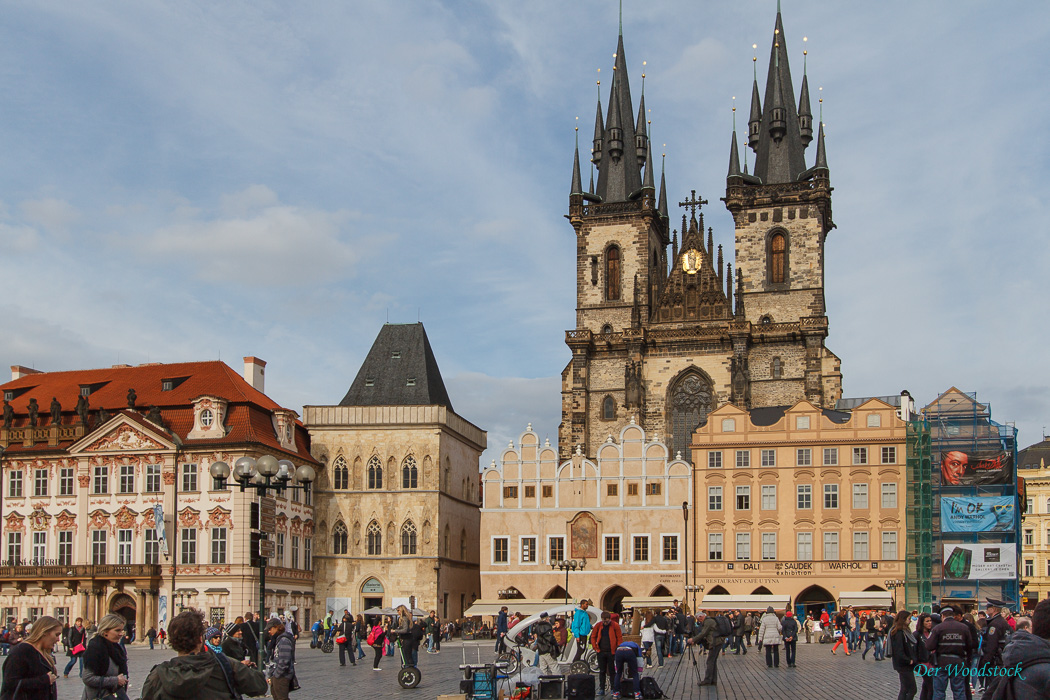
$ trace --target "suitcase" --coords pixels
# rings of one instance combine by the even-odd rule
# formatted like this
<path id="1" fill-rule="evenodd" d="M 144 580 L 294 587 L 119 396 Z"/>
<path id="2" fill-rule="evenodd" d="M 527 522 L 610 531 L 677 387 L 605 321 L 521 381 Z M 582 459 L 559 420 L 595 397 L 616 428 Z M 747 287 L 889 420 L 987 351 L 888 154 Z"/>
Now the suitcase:
<path id="1" fill-rule="evenodd" d="M 634 697 L 636 696 L 636 689 L 633 679 L 626 677 L 620 680 L 620 692 L 621 698 Z"/>
<path id="2" fill-rule="evenodd" d="M 596 697 L 596 685 L 594 676 L 590 674 L 570 674 L 566 679 L 565 698 L 568 700 L 594 700 Z"/>

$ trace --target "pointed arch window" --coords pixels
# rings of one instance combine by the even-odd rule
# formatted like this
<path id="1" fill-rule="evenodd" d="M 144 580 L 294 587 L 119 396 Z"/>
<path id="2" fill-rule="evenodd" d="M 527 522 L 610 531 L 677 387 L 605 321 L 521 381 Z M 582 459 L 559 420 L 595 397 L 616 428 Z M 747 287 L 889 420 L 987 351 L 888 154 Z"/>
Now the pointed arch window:
<path id="1" fill-rule="evenodd" d="M 707 415 L 712 408 L 714 394 L 710 380 L 695 371 L 689 371 L 678 379 L 671 388 L 668 395 L 669 403 L 670 422 L 672 431 L 671 440 L 672 458 L 676 458 L 679 452 L 685 461 L 692 463 L 692 456 L 689 449 L 692 435 L 698 425 L 706 421 Z"/>
<path id="2" fill-rule="evenodd" d="M 418 470 L 415 459 L 411 456 L 407 456 L 402 463 L 402 489 L 413 489 L 418 488 Z"/>
<path id="3" fill-rule="evenodd" d="M 367 554 L 370 556 L 380 556 L 382 553 L 382 527 L 374 520 L 369 523 L 366 531 L 367 545 Z"/>
<path id="4" fill-rule="evenodd" d="M 382 463 L 375 454 L 370 459 L 367 466 L 367 487 L 370 489 L 383 489 L 383 470 Z"/>
<path id="5" fill-rule="evenodd" d="M 606 299 L 610 301 L 621 300 L 621 250 L 616 246 L 610 246 L 606 251 L 605 279 L 606 289 Z"/>
<path id="6" fill-rule="evenodd" d="M 401 555 L 413 555 L 417 554 L 417 529 L 413 522 L 410 520 L 404 523 L 401 529 Z"/>
<path id="7" fill-rule="evenodd" d="M 466 530 L 462 528 L 460 538 L 460 560 L 466 561 L 467 557 L 467 537 Z"/>
<path id="8" fill-rule="evenodd" d="M 348 532 L 344 523 L 340 521 L 334 527 L 332 532 L 333 554 L 337 555 L 342 554 L 344 555 L 348 553 Z"/>
<path id="9" fill-rule="evenodd" d="M 770 282 L 776 284 L 781 284 L 786 282 L 787 258 L 786 237 L 782 232 L 777 232 L 770 238 L 770 261 L 769 268 Z"/>
<path id="10" fill-rule="evenodd" d="M 602 406 L 602 419 L 608 421 L 615 420 L 616 416 L 616 407 L 615 400 L 610 396 L 606 396 L 603 401 Z"/>
<path id="11" fill-rule="evenodd" d="M 349 488 L 349 470 L 345 459 L 340 455 L 335 461 L 333 467 L 333 487 L 337 490 L 345 490 Z"/>

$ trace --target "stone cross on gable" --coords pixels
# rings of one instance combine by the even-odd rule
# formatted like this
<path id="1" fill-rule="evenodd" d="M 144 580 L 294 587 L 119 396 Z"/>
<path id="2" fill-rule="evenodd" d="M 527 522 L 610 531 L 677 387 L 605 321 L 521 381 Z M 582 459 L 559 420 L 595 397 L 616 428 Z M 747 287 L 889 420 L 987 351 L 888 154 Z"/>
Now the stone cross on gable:
<path id="1" fill-rule="evenodd" d="M 691 197 L 685 201 L 679 203 L 679 207 L 690 207 L 692 217 L 695 218 L 697 209 L 702 209 L 702 206 L 710 203 L 706 200 L 701 198 L 697 199 L 695 189 L 691 191 Z"/>

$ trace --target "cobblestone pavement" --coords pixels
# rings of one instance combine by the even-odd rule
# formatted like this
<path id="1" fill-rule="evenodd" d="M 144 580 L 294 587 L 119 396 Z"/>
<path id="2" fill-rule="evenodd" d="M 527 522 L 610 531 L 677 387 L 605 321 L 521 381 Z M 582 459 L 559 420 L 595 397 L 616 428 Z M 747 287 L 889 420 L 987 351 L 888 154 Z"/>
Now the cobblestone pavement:
<path id="1" fill-rule="evenodd" d="M 760 698 L 778 700 L 847 700 L 853 698 L 868 700 L 896 699 L 898 680 L 889 660 L 874 662 L 871 655 L 863 661 L 858 653 L 846 658 L 842 653 L 832 657 L 829 645 L 799 644 L 796 668 L 787 669 L 782 656 L 780 669 L 767 669 L 763 653 L 753 646 L 747 656 L 724 655 L 719 662 L 719 682 L 717 687 L 699 687 L 689 654 L 665 660 L 665 667 L 650 670 L 667 694 L 676 700 L 747 700 Z M 372 652 L 366 648 L 367 657 L 355 666 L 338 666 L 338 653 L 324 654 L 300 643 L 297 652 L 297 674 L 303 689 L 292 694 L 293 700 L 336 700 L 361 699 L 434 700 L 439 694 L 457 694 L 461 672 L 458 667 L 465 657 L 468 663 L 487 662 L 493 659 L 492 642 L 454 642 L 443 643 L 441 654 L 420 653 L 419 665 L 422 672 L 422 682 L 415 690 L 403 690 L 397 685 L 395 674 L 397 667 L 393 657 L 384 657 L 379 673 L 371 670 Z M 130 698 L 139 698 L 142 683 L 152 666 L 171 657 L 171 650 L 152 650 L 136 645 L 128 650 L 132 679 Z M 59 679 L 59 700 L 80 700 L 83 690 L 74 669 L 69 679 Z M 706 658 L 698 654 L 695 659 L 702 674 Z"/>

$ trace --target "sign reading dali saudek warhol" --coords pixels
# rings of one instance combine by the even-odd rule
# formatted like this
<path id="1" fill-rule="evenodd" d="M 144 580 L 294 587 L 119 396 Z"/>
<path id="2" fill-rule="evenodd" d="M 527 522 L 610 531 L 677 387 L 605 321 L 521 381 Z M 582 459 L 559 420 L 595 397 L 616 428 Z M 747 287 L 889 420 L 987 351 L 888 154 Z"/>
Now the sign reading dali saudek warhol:
<path id="1" fill-rule="evenodd" d="M 957 497 L 941 496 L 941 532 L 1010 532 L 1014 530 L 1016 513 L 1014 496 L 988 497 Z"/>
<path id="2" fill-rule="evenodd" d="M 946 544 L 944 546 L 944 559 L 943 570 L 945 579 L 991 580 L 1016 578 L 1016 545 L 1012 543 L 982 544 Z"/>
<path id="3" fill-rule="evenodd" d="M 1010 484 L 1013 473 L 1011 453 L 1001 452 L 989 454 L 971 453 L 960 450 L 948 450 L 941 453 L 941 486 L 966 486 L 996 484 Z"/>

